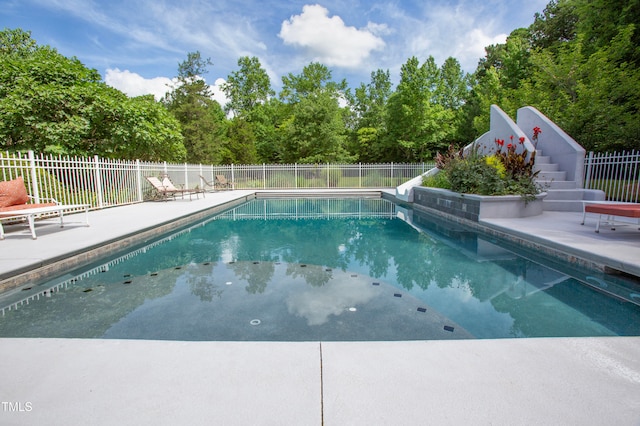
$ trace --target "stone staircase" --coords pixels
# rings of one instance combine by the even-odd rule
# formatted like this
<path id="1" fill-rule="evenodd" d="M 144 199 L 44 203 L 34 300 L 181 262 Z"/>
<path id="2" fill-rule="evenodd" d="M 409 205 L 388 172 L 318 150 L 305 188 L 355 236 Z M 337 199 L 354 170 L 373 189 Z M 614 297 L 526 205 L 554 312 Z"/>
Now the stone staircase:
<path id="1" fill-rule="evenodd" d="M 567 172 L 561 170 L 558 164 L 552 163 L 551 157 L 542 155 L 541 150 L 537 150 L 535 162 L 534 171 L 539 171 L 537 182 L 547 193 L 547 197 L 543 201 L 545 211 L 562 211 L 583 212 L 583 201 L 605 201 L 605 193 L 598 190 L 590 190 L 582 188 L 582 184 L 575 181 L 570 181 L 566 179 Z"/>

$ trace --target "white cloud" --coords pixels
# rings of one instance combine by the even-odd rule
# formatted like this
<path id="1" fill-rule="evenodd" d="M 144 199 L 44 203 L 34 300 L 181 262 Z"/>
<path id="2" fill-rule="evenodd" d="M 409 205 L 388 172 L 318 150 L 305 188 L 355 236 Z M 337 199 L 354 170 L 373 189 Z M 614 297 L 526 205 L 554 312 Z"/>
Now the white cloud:
<path id="1" fill-rule="evenodd" d="M 117 68 L 106 70 L 105 83 L 123 92 L 131 97 L 149 94 L 153 94 L 156 100 L 160 100 L 167 92 L 171 90 L 170 86 L 172 83 L 172 79 L 165 77 L 156 77 L 151 79 L 147 79 L 136 73 L 131 72 L 127 70 L 122 71 Z"/>
<path id="2" fill-rule="evenodd" d="M 405 52 L 406 56 L 416 55 L 421 61 L 432 55 L 437 63 L 441 64 L 449 57 L 455 57 L 460 63 L 462 68 L 469 72 L 474 71 L 480 58 L 485 57 L 485 47 L 492 44 L 505 42 L 507 35 L 502 31 L 498 30 L 500 13 L 492 13 L 488 6 L 478 3 L 460 3 L 456 6 L 446 5 L 425 6 L 422 12 L 416 16 L 407 15 L 402 11 L 395 11 L 396 24 L 400 27 L 406 39 L 399 41 L 409 48 Z"/>
<path id="3" fill-rule="evenodd" d="M 370 54 L 374 50 L 384 48 L 385 42 L 373 33 L 372 29 L 379 33 L 386 31 L 386 27 L 370 23 L 366 29 L 358 29 L 352 26 L 346 26 L 343 20 L 337 16 L 329 17 L 327 9 L 319 5 L 305 5 L 301 15 L 292 16 L 289 20 L 283 21 L 279 35 L 285 44 L 301 47 L 313 56 L 313 60 L 320 62 L 328 66 L 336 66 L 350 68 L 358 67 Z"/>
<path id="4" fill-rule="evenodd" d="M 477 65 L 477 61 L 481 58 L 485 56 L 485 47 L 495 44 L 505 43 L 508 35 L 506 34 L 488 35 L 482 29 L 476 28 L 464 33 L 455 52 L 454 57 L 459 57 L 461 62 L 464 58 L 465 62 L 474 61 L 473 65 Z"/>
<path id="5" fill-rule="evenodd" d="M 175 81 L 166 77 L 157 77 L 149 79 L 143 77 L 136 73 L 131 72 L 127 70 L 122 71 L 117 68 L 113 69 L 107 69 L 105 77 L 105 83 L 121 91 L 131 97 L 152 94 L 156 100 L 162 99 L 166 93 L 170 91 Z M 227 103 L 227 99 L 220 87 L 226 80 L 219 78 L 210 87 L 213 94 L 213 99 L 217 101 L 223 106 Z"/>
<path id="6" fill-rule="evenodd" d="M 217 80 L 216 78 L 214 85 L 210 86 L 212 90 L 213 94 L 213 98 L 220 103 L 220 105 L 224 107 L 228 100 L 226 96 L 222 90 L 221 89 L 221 85 L 225 83 L 226 81 L 222 78 L 218 78 Z"/>

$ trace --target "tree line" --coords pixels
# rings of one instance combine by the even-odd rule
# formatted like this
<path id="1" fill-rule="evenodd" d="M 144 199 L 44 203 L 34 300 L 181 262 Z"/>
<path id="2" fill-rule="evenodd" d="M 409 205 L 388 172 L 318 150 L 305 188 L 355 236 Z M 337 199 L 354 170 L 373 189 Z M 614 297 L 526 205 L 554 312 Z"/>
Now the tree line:
<path id="1" fill-rule="evenodd" d="M 457 59 L 449 57 L 439 66 L 431 56 L 422 61 L 412 56 L 401 66 L 398 85 L 392 85 L 390 71 L 379 69 L 370 73 L 370 81 L 351 89 L 345 80 L 334 81 L 330 69 L 317 61 L 306 65 L 299 74 L 283 75 L 280 93 L 274 91 L 268 75 L 256 57 L 242 56 L 222 87 L 229 102 L 223 106 L 214 100 L 204 77 L 213 61 L 191 51 L 178 67 L 176 82 L 159 102 L 150 95 L 131 98 L 104 83 L 96 70 L 88 69 L 76 58 L 66 58 L 49 46 L 39 46 L 28 31 L 8 28 L 0 32 L 0 149 L 113 158 L 217 164 L 239 163 L 406 162 L 428 161 L 449 146 L 465 145 L 488 130 L 490 104 L 497 104 L 512 117 L 520 106 L 534 105 L 588 150 L 601 151 L 640 149 L 640 33 L 636 27 L 640 20 L 640 0 L 552 0 L 528 28 L 516 28 L 504 43 L 488 46 L 474 73 L 464 73 Z"/>

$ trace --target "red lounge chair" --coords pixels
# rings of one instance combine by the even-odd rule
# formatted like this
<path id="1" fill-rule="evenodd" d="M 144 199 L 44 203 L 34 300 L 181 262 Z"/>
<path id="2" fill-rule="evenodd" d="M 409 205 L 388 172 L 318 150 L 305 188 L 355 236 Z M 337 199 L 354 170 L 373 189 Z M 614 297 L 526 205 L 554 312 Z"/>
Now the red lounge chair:
<path id="1" fill-rule="evenodd" d="M 637 218 L 640 224 L 640 204 L 634 203 L 621 203 L 603 204 L 599 203 L 589 204 L 585 203 L 582 224 L 584 224 L 586 213 L 594 213 L 599 214 L 595 232 L 599 233 L 600 225 L 603 220 L 603 214 L 608 217 L 603 221 L 612 225 L 612 230 L 615 230 L 615 224 L 612 217 L 616 216 L 621 217 Z"/>

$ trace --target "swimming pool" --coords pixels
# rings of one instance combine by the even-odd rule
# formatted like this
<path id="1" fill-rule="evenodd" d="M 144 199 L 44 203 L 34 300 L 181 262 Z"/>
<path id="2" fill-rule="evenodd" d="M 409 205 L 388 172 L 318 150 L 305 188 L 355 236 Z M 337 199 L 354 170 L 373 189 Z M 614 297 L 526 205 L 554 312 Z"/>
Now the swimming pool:
<path id="1" fill-rule="evenodd" d="M 640 335 L 640 307 L 604 294 L 598 290 L 619 285 L 614 277 L 575 274 L 568 265 L 542 264 L 535 255 L 446 221 L 408 210 L 380 198 L 353 199 L 257 199 L 102 262 L 37 285 L 28 286 L 0 297 L 0 337 L 56 337 L 197 340 L 269 340 L 292 341 L 327 340 L 401 340 L 575 336 Z"/>

